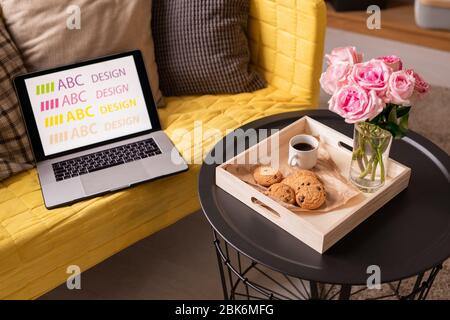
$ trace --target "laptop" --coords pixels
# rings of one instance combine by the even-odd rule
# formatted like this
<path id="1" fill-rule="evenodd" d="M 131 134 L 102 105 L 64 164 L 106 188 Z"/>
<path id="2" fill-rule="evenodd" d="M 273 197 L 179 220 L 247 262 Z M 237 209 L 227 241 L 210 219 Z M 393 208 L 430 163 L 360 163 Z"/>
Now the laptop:
<path id="1" fill-rule="evenodd" d="M 14 82 L 34 154 L 46 208 L 53 208 L 90 197 L 127 188 L 139 183 L 170 175 L 188 170 L 188 166 L 167 135 L 162 131 L 141 52 L 137 50 L 19 76 L 15 78 Z"/>

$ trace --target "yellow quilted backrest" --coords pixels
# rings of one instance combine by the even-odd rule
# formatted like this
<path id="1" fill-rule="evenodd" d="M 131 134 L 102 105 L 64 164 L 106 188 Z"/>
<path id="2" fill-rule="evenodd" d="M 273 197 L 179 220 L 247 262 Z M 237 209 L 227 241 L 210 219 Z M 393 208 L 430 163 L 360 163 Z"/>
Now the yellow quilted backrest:
<path id="1" fill-rule="evenodd" d="M 326 6 L 322 0 L 251 0 L 248 36 L 249 38 L 252 62 L 272 86 L 298 96 L 302 96 L 314 106 L 318 104 L 319 88 L 319 80 L 322 64 L 325 32 L 326 26 Z"/>

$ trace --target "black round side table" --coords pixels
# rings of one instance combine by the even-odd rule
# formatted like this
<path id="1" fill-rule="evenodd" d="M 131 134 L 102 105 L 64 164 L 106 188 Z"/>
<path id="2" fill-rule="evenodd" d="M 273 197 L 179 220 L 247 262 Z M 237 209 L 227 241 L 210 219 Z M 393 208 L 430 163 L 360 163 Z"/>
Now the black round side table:
<path id="1" fill-rule="evenodd" d="M 214 242 L 225 299 L 304 299 L 331 298 L 348 299 L 363 290 L 368 290 L 366 284 L 374 266 L 379 269 L 381 282 L 389 284 L 390 292 L 373 298 L 425 299 L 443 263 L 450 255 L 450 157 L 431 142 L 418 134 L 409 131 L 407 137 L 393 142 L 390 157 L 413 169 L 409 187 L 389 202 L 322 255 L 315 251 L 244 204 L 215 185 L 215 169 L 218 164 L 210 164 L 220 150 L 224 161 L 236 154 L 236 144 L 225 144 L 225 138 L 211 151 L 201 169 L 199 179 L 199 195 L 202 209 L 213 229 Z M 353 133 L 353 126 L 345 123 L 341 118 L 326 110 L 308 110 L 300 112 L 292 112 L 267 117 L 245 125 L 240 129 L 280 129 L 305 115 L 309 116 L 351 137 Z M 259 130 L 250 130 L 258 136 Z M 249 143 L 254 143 L 254 139 L 249 139 Z M 406 284 L 407 293 L 402 287 Z"/>

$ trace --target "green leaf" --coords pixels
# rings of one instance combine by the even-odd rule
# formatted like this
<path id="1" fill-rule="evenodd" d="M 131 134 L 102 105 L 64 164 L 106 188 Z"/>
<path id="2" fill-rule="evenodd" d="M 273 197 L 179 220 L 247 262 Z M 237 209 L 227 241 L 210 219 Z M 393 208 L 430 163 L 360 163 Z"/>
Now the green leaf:
<path id="1" fill-rule="evenodd" d="M 404 116 L 408 114 L 411 108 L 410 106 L 406 107 L 398 107 L 397 110 L 397 116 L 398 118 L 402 118 Z"/>
<path id="2" fill-rule="evenodd" d="M 385 108 L 381 114 L 382 114 L 384 122 L 387 121 L 388 117 L 391 112 L 392 108 L 393 110 L 393 105 L 391 104 L 387 104 L 386 108 Z"/>
<path id="3" fill-rule="evenodd" d="M 395 123 L 391 122 L 389 122 L 384 125 L 386 127 L 383 129 L 388 130 L 392 134 L 394 138 L 398 138 L 402 136 L 402 132 L 401 131 L 400 126 Z"/>
<path id="4" fill-rule="evenodd" d="M 408 129 L 408 122 L 409 116 L 410 106 L 405 107 L 390 103 L 386 105 L 383 111 L 372 120 L 367 122 L 390 132 L 395 139 L 401 138 L 407 133 Z"/>
<path id="5" fill-rule="evenodd" d="M 379 125 L 378 124 L 383 122 L 383 112 L 382 112 L 379 114 L 374 118 L 370 121 L 367 121 L 370 123 L 375 125 Z"/>
<path id="6" fill-rule="evenodd" d="M 397 111 L 396 107 L 392 107 L 391 110 L 388 115 L 388 120 L 387 118 L 388 122 L 398 123 L 397 122 Z"/>
<path id="7" fill-rule="evenodd" d="M 408 127 L 409 113 L 406 113 L 405 115 L 401 117 L 399 123 L 399 127 L 403 135 L 402 136 L 406 134 L 408 130 Z"/>

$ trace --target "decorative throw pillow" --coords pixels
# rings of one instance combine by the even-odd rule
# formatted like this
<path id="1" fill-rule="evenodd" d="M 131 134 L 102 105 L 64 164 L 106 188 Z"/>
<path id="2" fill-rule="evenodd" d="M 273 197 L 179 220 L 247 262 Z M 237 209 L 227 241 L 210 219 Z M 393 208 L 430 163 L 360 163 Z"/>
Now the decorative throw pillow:
<path id="1" fill-rule="evenodd" d="M 151 30 L 151 20 L 152 0 L 146 0 L 44 0 L 0 0 L 5 22 L 14 41 L 21 52 L 27 69 L 31 71 L 62 65 L 97 57 L 134 49 L 140 49 L 143 54 L 155 101 L 160 104 L 162 96 L 160 91 Z"/>
<path id="2" fill-rule="evenodd" d="M 3 21 L 0 16 L 0 181 L 23 170 L 31 168 L 33 163 L 33 158 L 24 123 L 23 122 L 19 105 L 14 89 L 12 80 L 15 76 L 26 72 L 23 62 L 17 49 L 11 39 L 6 29 Z"/>
<path id="3" fill-rule="evenodd" d="M 154 0 L 152 24 L 156 58 L 160 77 L 160 87 L 164 95 L 216 94 L 221 93 L 235 93 L 253 91 L 264 87 L 265 83 L 258 73 L 250 68 L 250 53 L 246 34 L 249 11 L 249 0 Z"/>

